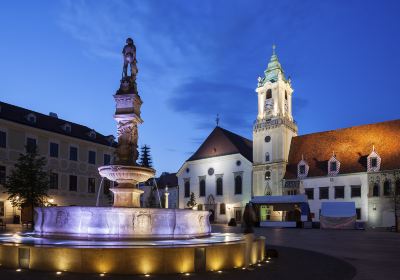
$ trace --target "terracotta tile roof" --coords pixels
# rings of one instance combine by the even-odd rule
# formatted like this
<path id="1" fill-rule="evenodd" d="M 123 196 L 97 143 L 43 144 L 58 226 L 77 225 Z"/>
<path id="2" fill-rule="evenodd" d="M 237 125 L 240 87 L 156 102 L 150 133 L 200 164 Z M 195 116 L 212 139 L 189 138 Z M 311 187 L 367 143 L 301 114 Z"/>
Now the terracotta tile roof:
<path id="1" fill-rule="evenodd" d="M 82 125 L 74 123 L 55 117 L 43 114 L 20 107 L 6 103 L 0 101 L 0 119 L 2 119 L 21 124 L 40 129 L 64 135 L 92 142 L 99 144 L 109 146 L 111 145 L 116 146 L 116 141 L 110 141 L 110 136 L 105 136 L 101 134 L 96 131 L 95 137 L 90 137 L 90 132 L 93 131 L 92 129 Z M 27 116 L 32 113 L 36 118 L 36 122 L 32 122 L 28 121 Z M 64 131 L 63 126 L 68 123 L 71 127 L 71 132 Z"/>
<path id="2" fill-rule="evenodd" d="M 337 160 L 341 163 L 339 174 L 362 172 L 367 172 L 367 157 L 372 152 L 373 144 L 381 159 L 381 170 L 391 170 L 400 168 L 400 120 L 394 120 L 378 123 L 358 126 L 329 131 L 298 136 L 293 138 L 291 144 L 286 172 L 284 178 L 287 179 L 293 179 L 297 178 L 297 165 L 303 156 L 310 168 L 307 177 L 327 176 L 328 166 L 328 161 L 332 156 L 334 150 Z"/>
<path id="3" fill-rule="evenodd" d="M 247 159 L 252 163 L 252 141 L 245 138 L 241 136 L 227 130 L 217 126 L 206 139 L 199 148 L 188 160 L 189 161 L 207 158 L 240 153 Z"/>

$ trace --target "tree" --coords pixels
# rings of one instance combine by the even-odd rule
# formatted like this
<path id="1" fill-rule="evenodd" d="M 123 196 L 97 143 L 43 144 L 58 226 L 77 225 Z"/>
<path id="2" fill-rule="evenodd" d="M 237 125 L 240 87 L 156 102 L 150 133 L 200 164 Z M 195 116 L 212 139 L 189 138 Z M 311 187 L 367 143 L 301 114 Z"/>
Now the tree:
<path id="1" fill-rule="evenodd" d="M 48 202 L 47 200 L 48 196 L 47 193 L 49 189 L 49 174 L 44 169 L 46 163 L 46 159 L 38 154 L 37 147 L 26 148 L 26 153 L 20 155 L 18 160 L 6 181 L 5 187 L 9 196 L 8 199 L 10 200 L 13 207 L 17 207 L 23 209 L 30 209 L 31 213 L 31 220 L 33 223 L 33 208 L 45 206 Z"/>
<path id="2" fill-rule="evenodd" d="M 192 192 L 191 192 L 189 201 L 187 203 L 187 207 L 191 208 L 192 209 L 197 205 L 194 193 Z"/>
<path id="3" fill-rule="evenodd" d="M 142 166 L 147 167 L 152 167 L 152 162 L 150 152 L 150 147 L 146 145 L 142 146 L 141 148 L 140 163 L 138 163 Z"/>

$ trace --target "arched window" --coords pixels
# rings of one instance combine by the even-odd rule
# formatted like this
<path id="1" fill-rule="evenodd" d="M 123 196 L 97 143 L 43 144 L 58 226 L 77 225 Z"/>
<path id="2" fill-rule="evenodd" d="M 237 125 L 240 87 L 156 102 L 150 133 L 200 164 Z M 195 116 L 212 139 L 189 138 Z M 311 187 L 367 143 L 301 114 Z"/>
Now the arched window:
<path id="1" fill-rule="evenodd" d="M 270 180 L 271 178 L 271 172 L 270 171 L 266 171 L 265 174 L 265 178 L 266 180 Z"/>
<path id="2" fill-rule="evenodd" d="M 391 182 L 388 180 L 387 179 L 384 183 L 384 195 L 387 196 L 391 195 Z"/>
<path id="3" fill-rule="evenodd" d="M 373 187 L 373 196 L 375 197 L 379 197 L 379 184 L 377 183 L 375 183 Z"/>
<path id="4" fill-rule="evenodd" d="M 287 91 L 285 91 L 285 100 L 289 99 L 287 97 Z"/>
<path id="5" fill-rule="evenodd" d="M 226 213 L 226 207 L 225 203 L 221 203 L 220 206 L 220 215 L 225 215 Z"/>
<path id="6" fill-rule="evenodd" d="M 190 197 L 190 181 L 186 181 L 184 184 L 184 193 L 185 197 Z"/>
<path id="7" fill-rule="evenodd" d="M 270 161 L 270 154 L 267 152 L 266 151 L 265 157 L 265 161 L 268 162 Z"/>
<path id="8" fill-rule="evenodd" d="M 203 205 L 202 204 L 198 204 L 197 210 L 202 211 L 203 209 Z"/>
<path id="9" fill-rule="evenodd" d="M 221 177 L 219 177 L 218 179 L 217 177 L 216 184 L 216 195 L 222 196 L 223 194 L 223 181 Z"/>
<path id="10" fill-rule="evenodd" d="M 266 93 L 266 99 L 271 99 L 272 97 L 272 90 L 270 89 L 268 89 Z"/>
<path id="11" fill-rule="evenodd" d="M 242 194 L 242 177 L 239 175 L 238 174 L 235 178 L 235 194 Z"/>
<path id="12" fill-rule="evenodd" d="M 206 184 L 204 179 L 201 179 L 199 185 L 199 195 L 200 197 L 204 197 L 206 194 L 205 195 L 206 191 Z"/>

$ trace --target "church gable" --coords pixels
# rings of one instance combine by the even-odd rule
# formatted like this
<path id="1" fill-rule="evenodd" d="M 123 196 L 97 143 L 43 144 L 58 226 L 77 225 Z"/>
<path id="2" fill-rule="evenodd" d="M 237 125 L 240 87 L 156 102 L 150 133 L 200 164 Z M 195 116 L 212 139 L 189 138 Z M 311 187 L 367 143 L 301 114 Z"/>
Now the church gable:
<path id="1" fill-rule="evenodd" d="M 199 148 L 188 160 L 189 161 L 197 160 L 207 158 L 227 155 L 240 153 L 247 159 L 252 163 L 252 141 L 245 138 L 222 128 L 217 126 L 206 139 Z"/>
<path id="2" fill-rule="evenodd" d="M 335 157 L 340 163 L 340 167 L 337 163 L 337 171 L 336 175 L 360 172 L 374 172 L 374 170 L 391 170 L 400 168 L 400 140 L 400 120 L 395 120 L 380 123 L 357 126 L 348 128 L 305 135 L 295 137 L 292 139 L 285 179 L 294 179 L 298 178 L 298 163 L 302 160 L 302 156 L 307 159 L 307 163 L 309 166 L 307 177 L 330 176 L 333 170 L 329 170 L 332 160 L 332 151 L 335 151 Z M 371 149 L 379 151 L 379 157 L 371 153 Z M 375 169 L 370 167 L 372 163 L 377 165 Z M 370 159 L 376 158 L 376 163 Z"/>

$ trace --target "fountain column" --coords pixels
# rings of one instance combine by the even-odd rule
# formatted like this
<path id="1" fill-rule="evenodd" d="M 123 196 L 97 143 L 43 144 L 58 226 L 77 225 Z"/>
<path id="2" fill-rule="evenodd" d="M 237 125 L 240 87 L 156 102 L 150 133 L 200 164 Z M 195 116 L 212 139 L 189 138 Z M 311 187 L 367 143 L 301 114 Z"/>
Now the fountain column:
<path id="1" fill-rule="evenodd" d="M 140 195 L 144 192 L 137 188 L 137 184 L 145 181 L 154 176 L 155 170 L 151 168 L 139 166 L 136 162 L 138 158 L 138 125 L 144 122 L 140 116 L 140 110 L 142 102 L 137 90 L 136 77 L 138 70 L 136 64 L 136 49 L 132 39 L 128 38 L 127 43 L 123 49 L 124 61 L 123 76 L 121 80 L 119 88 L 114 96 L 116 107 L 114 118 L 117 123 L 117 130 L 118 142 L 115 155 L 115 161 L 113 165 L 99 167 L 99 171 L 100 175 L 118 183 L 117 187 L 110 188 L 114 195 L 114 207 L 140 207 Z M 128 75 L 128 64 L 131 68 L 131 76 Z"/>

